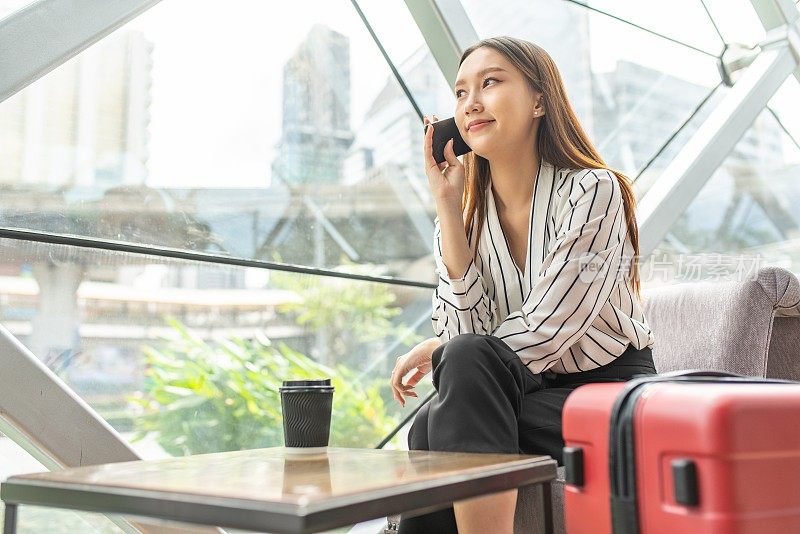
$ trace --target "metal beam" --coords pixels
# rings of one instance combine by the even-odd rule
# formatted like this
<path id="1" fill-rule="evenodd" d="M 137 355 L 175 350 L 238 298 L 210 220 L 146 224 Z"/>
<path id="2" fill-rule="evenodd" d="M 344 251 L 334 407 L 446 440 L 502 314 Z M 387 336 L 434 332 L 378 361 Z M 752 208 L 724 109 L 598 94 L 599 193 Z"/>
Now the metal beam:
<path id="1" fill-rule="evenodd" d="M 743 74 L 741 78 L 707 119 L 639 203 L 637 216 L 640 222 L 640 254 L 644 257 L 648 256 L 662 240 L 672 225 L 695 197 L 734 147 L 788 76 L 797 69 L 798 62 L 786 40 L 776 43 L 761 54 Z"/>
<path id="2" fill-rule="evenodd" d="M 342 249 L 352 261 L 357 262 L 361 259 L 358 253 L 341 234 L 333 223 L 331 223 L 317 203 L 313 199 L 307 195 L 303 193 L 303 202 L 311 212 L 320 227 L 325 229 L 331 237 Z M 320 262 L 317 267 L 324 268 L 324 263 Z"/>
<path id="3" fill-rule="evenodd" d="M 0 431 L 49 470 L 100 464 L 140 460 L 139 456 L 122 437 L 85 402 L 6 329 L 0 325 L 0 381 Z M 130 522 L 120 517 L 110 516 L 110 520 L 127 533 L 172 534 L 194 532 L 225 533 L 214 526 L 188 529 Z"/>
<path id="4" fill-rule="evenodd" d="M 118 433 L 6 329 L 0 325 L 0 367 L 3 371 L 0 381 L 0 417 L 7 422 L 2 427 L 3 433 L 9 433 L 8 424 L 12 425 L 18 434 L 26 437 L 27 442 L 19 444 L 37 460 L 50 470 L 63 468 L 141 459 Z"/>
<path id="5" fill-rule="evenodd" d="M 767 32 L 767 36 L 759 46 L 763 49 L 773 46 L 777 42 L 787 42 L 796 60 L 800 65 L 800 12 L 797 5 L 791 0 L 751 0 L 753 6 Z M 794 77 L 800 82 L 800 67 L 794 70 Z"/>
<path id="6" fill-rule="evenodd" d="M 0 21 L 0 103 L 156 4 L 161 0 L 38 0 Z"/>
<path id="7" fill-rule="evenodd" d="M 721 103 L 640 201 L 637 212 L 640 223 L 640 255 L 647 257 L 662 240 L 672 225 L 700 191 L 717 168 L 724 160 L 788 76 L 792 74 L 800 81 L 800 12 L 792 0 L 750 0 L 767 32 L 766 38 L 760 45 L 762 51 Z"/>
<path id="8" fill-rule="evenodd" d="M 0 380 L 0 430 L 46 468 L 52 471 L 67 467 L 136 460 L 141 459 L 119 434 L 13 336 L 4 327 L 0 326 L 0 367 L 4 370 Z M 141 532 L 125 521 L 114 521 L 127 533 Z"/>
<path id="9" fill-rule="evenodd" d="M 456 0 L 405 0 L 407 6 L 427 44 L 433 56 L 449 84 L 454 85 L 458 69 L 458 64 L 462 51 L 480 39 L 460 1 Z"/>
<path id="10" fill-rule="evenodd" d="M 798 19 L 798 8 L 792 0 L 750 0 L 764 27 L 767 31 L 774 29 L 787 24 L 791 24 Z"/>

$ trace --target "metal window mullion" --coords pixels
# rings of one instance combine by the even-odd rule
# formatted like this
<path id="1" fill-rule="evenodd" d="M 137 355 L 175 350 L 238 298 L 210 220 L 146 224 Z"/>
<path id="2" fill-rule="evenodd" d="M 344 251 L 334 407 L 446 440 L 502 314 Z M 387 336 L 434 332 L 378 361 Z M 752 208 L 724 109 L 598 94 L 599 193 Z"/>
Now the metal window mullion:
<path id="1" fill-rule="evenodd" d="M 41 455 L 29 450 L 46 468 L 69 467 L 140 459 L 120 435 L 6 329 L 0 325 L 0 367 L 4 370 L 0 379 L 0 414 L 8 421 L 15 425 L 18 432 L 26 436 L 46 454 Z"/>
<path id="2" fill-rule="evenodd" d="M 751 0 L 754 9 L 759 17 L 764 28 L 768 31 L 781 26 L 795 22 L 800 14 L 793 0 Z"/>
<path id="3" fill-rule="evenodd" d="M 366 28 L 370 34 L 400 87 L 406 96 L 418 116 L 422 121 L 423 114 L 417 103 L 411 91 L 408 87 L 403 77 L 399 72 L 394 62 L 389 55 L 360 6 L 357 0 L 350 0 Z"/>
<path id="4" fill-rule="evenodd" d="M 464 49 L 480 39 L 460 1 L 456 0 L 405 0 L 407 6 L 440 69 L 448 83 L 452 86 L 455 82 L 458 69 L 458 62 Z"/>
<path id="5" fill-rule="evenodd" d="M 0 325 L 0 381 L 0 431 L 49 470 L 139 460 L 139 456 L 121 435 L 117 432 L 82 399 L 48 368 L 10 332 Z M 196 532 L 224 534 L 222 530 L 215 527 L 200 527 L 163 529 L 159 526 L 145 525 L 116 516 L 106 516 L 125 533 L 174 534 Z"/>
<path id="6" fill-rule="evenodd" d="M 82 0 L 78 2 L 71 0 L 40 0 L 23 8 L 0 21 L 0 103 L 150 8 L 161 0 Z"/>
<path id="7" fill-rule="evenodd" d="M 800 10 L 795 0 L 750 0 L 767 33 L 767 37 L 762 45 L 768 45 L 775 39 L 787 41 L 796 59 L 800 64 Z M 795 77 L 800 83 L 800 67 L 793 72 Z"/>
<path id="8" fill-rule="evenodd" d="M 0 325 L 0 368 L 5 369 L 0 379 L 0 430 L 9 438 L 50 471 L 68 467 L 136 460 L 141 459 L 120 435 L 10 333 Z M 142 532 L 123 519 L 109 517 L 113 522 L 128 534 Z"/>
<path id="9" fill-rule="evenodd" d="M 432 289 L 436 287 L 434 283 L 384 276 L 365 275 L 342 272 L 331 269 L 325 269 L 219 254 L 153 245 L 145 245 L 107 239 L 5 227 L 0 226 L 0 240 L 5 239 L 59 245 L 84 249 L 121 252 L 141 256 L 150 256 L 238 267 L 250 267 L 317 276 L 407 286 L 426 289 Z"/>

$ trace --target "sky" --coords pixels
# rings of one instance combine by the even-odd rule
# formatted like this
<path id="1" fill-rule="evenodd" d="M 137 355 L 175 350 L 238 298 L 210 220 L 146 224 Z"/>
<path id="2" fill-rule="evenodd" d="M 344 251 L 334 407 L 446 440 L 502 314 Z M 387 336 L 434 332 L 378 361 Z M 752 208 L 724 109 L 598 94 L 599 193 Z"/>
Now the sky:
<path id="1" fill-rule="evenodd" d="M 164 0 L 126 26 L 143 32 L 154 45 L 151 98 L 149 185 L 160 187 L 268 187 L 275 144 L 280 136 L 282 67 L 314 24 L 322 23 L 350 37 L 351 71 L 351 128 L 358 129 L 367 107 L 392 74 L 349 0 L 295 0 L 286 3 L 273 0 L 238 0 L 231 2 L 204 0 Z M 627 47 L 603 38 L 619 30 L 619 23 L 601 15 L 591 16 L 593 70 L 608 71 L 622 58 L 647 65 L 663 65 L 666 72 L 705 85 L 715 85 L 718 77 L 709 58 L 635 30 L 625 31 Z M 698 0 L 666 2 L 624 2 L 624 14 L 618 0 L 593 0 L 592 5 L 715 53 L 722 44 Z M 361 0 L 360 4 L 393 60 L 399 63 L 425 43 L 403 0 Z M 764 34 L 748 0 L 706 0 L 726 38 L 755 42 Z M 783 99 L 788 110 L 797 93 L 789 86 Z M 792 122 L 800 127 L 800 117 L 795 114 Z"/>
<path id="2" fill-rule="evenodd" d="M 314 23 L 321 22 L 351 38 L 352 115 L 357 118 L 364 114 L 364 107 L 384 83 L 389 70 L 349 2 L 242 0 L 223 2 L 199 0 L 164 0 L 130 23 L 129 27 L 140 30 L 154 43 L 151 118 L 150 186 L 195 187 L 209 186 L 244 187 L 268 186 L 274 144 L 280 131 L 282 68 Z"/>

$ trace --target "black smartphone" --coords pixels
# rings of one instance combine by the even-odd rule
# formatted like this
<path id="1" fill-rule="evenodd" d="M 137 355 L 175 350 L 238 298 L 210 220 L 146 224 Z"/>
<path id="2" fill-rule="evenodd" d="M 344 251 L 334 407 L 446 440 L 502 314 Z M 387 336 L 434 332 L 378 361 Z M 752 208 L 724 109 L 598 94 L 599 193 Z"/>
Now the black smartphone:
<path id="1" fill-rule="evenodd" d="M 466 143 L 461 136 L 455 122 L 455 118 L 444 119 L 433 123 L 434 127 L 432 142 L 432 152 L 434 160 L 438 163 L 442 163 L 446 160 L 444 154 L 444 147 L 450 139 L 453 139 L 453 149 L 456 156 L 460 156 L 469 152 L 472 150 Z M 427 123 L 423 131 L 427 133 Z"/>

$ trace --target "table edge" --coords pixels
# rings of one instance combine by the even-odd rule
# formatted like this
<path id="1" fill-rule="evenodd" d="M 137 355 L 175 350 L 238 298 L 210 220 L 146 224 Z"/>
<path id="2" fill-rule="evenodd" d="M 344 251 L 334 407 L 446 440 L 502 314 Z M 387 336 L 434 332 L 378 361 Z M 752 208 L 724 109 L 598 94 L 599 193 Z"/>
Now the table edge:
<path id="1" fill-rule="evenodd" d="M 197 523 L 244 529 L 262 528 L 268 520 L 271 532 L 308 532 L 327 529 L 403 512 L 431 511 L 443 508 L 454 501 L 525 486 L 550 482 L 556 478 L 557 464 L 553 458 L 542 456 L 533 461 L 522 459 L 502 464 L 488 472 L 484 469 L 478 477 L 465 476 L 461 473 L 443 478 L 384 488 L 368 493 L 343 495 L 323 502 L 302 504 L 191 494 L 180 494 L 140 489 L 129 489 L 110 487 L 78 487 L 74 485 L 35 480 L 9 479 L 0 485 L 0 499 L 9 504 L 44 506 L 101 513 L 164 518 L 187 522 L 198 519 Z M 448 498 L 440 498 L 443 491 L 448 491 Z M 68 502 L 61 502 L 66 494 Z M 233 520 L 227 518 L 232 512 Z M 111 502 L 111 506 L 101 504 Z"/>

